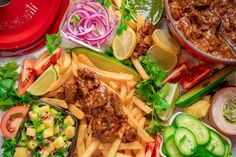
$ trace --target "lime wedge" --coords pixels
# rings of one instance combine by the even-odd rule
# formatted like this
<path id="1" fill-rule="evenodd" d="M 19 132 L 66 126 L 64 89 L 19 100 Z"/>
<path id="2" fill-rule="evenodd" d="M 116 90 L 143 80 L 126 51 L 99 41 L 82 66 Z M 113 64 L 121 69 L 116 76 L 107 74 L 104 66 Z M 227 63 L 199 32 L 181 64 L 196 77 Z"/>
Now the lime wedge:
<path id="1" fill-rule="evenodd" d="M 180 91 L 179 93 L 179 91 L 178 84 L 176 83 L 174 84 L 170 83 L 166 83 L 162 88 L 160 91 L 161 92 L 168 92 L 168 93 L 165 98 L 165 99 L 169 105 L 170 105 L 168 109 L 166 110 L 161 111 L 158 115 L 159 118 L 164 121 L 168 120 L 171 116 L 175 108 L 174 102 L 178 99 Z"/>
<path id="2" fill-rule="evenodd" d="M 54 67 L 52 66 L 50 66 L 34 83 L 29 87 L 27 91 L 31 93 L 32 95 L 39 96 L 43 95 L 47 93 L 47 89 L 49 88 L 51 84 L 57 80 L 57 73 Z"/>

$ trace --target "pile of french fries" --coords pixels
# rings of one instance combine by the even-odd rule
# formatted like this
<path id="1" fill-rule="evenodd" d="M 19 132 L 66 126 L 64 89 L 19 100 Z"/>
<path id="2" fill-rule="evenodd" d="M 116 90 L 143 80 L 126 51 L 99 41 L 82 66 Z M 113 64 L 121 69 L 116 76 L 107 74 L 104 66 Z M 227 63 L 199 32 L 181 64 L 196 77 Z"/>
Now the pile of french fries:
<path id="1" fill-rule="evenodd" d="M 143 157 L 145 153 L 145 148 L 146 142 L 150 142 L 155 141 L 144 129 L 149 123 L 145 116 L 151 113 L 152 109 L 147 106 L 142 100 L 135 96 L 135 87 L 137 82 L 133 80 L 133 75 L 129 74 L 117 73 L 106 71 L 97 68 L 85 55 L 72 53 L 71 55 L 67 53 L 63 53 L 63 55 L 58 61 L 55 67 L 58 73 L 58 80 L 53 83 L 48 89 L 48 93 L 41 98 L 43 100 L 59 106 L 68 110 L 77 118 L 81 121 L 80 122 L 75 153 L 78 154 L 78 157 L 90 157 L 94 156 L 99 157 Z M 100 76 L 101 81 L 103 85 L 107 87 L 107 89 L 113 92 L 118 95 L 121 100 L 123 112 L 127 115 L 128 119 L 128 124 L 132 127 L 137 128 L 137 139 L 133 142 L 127 143 L 123 143 L 121 138 L 116 139 L 113 143 L 102 143 L 97 139 L 92 136 L 91 126 L 86 119 L 86 115 L 84 114 L 78 101 L 74 104 L 68 104 L 63 100 L 61 100 L 54 98 L 61 89 L 63 85 L 72 78 L 78 76 L 78 68 L 86 68 L 96 73 Z M 122 127 L 119 131 L 120 138 L 122 137 L 126 127 Z"/>

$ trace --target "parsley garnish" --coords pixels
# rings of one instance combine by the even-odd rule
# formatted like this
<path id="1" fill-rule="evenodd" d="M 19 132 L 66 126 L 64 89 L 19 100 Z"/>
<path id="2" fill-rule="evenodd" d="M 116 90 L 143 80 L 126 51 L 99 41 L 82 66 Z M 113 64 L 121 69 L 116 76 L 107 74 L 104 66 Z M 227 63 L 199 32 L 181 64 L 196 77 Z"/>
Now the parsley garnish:
<path id="1" fill-rule="evenodd" d="M 169 91 L 159 92 L 161 87 L 162 87 L 162 83 L 163 79 L 167 76 L 167 72 L 162 71 L 158 66 L 156 62 L 151 59 L 146 55 L 147 56 L 143 56 L 139 57 L 139 61 L 146 71 L 150 77 L 150 79 L 142 81 L 137 84 L 137 87 L 136 92 L 139 97 L 146 101 L 147 101 L 147 105 L 154 109 L 150 117 L 151 123 L 148 128 L 147 131 L 151 134 L 155 135 L 156 133 L 160 131 L 161 128 L 163 128 L 158 122 L 157 114 L 161 112 L 160 111 L 168 109 L 169 105 L 166 101 L 165 98 Z"/>
<path id="2" fill-rule="evenodd" d="M 58 34 L 50 34 L 52 35 L 46 34 L 46 38 L 47 42 L 46 40 L 46 45 L 48 50 L 48 54 L 50 57 L 60 44 L 61 42 L 61 38 L 60 33 L 56 33 Z"/>
<path id="3" fill-rule="evenodd" d="M 15 61 L 10 61 L 12 62 L 9 62 L 3 66 L 0 66 L 0 109 L 4 111 L 16 105 L 19 105 L 24 103 L 29 104 L 34 101 L 37 97 L 35 97 L 28 93 L 24 95 L 20 96 L 17 95 L 17 90 L 15 89 L 15 85 L 19 75 L 18 71 L 17 73 L 18 65 Z"/>
<path id="4" fill-rule="evenodd" d="M 110 0 L 97 0 L 97 2 L 102 3 L 104 7 L 108 9 L 112 3 Z"/>
<path id="5" fill-rule="evenodd" d="M 74 24 L 78 24 L 76 23 L 80 22 L 80 16 L 78 14 L 74 14 L 73 18 L 71 18 L 70 23 Z"/>
<path id="6" fill-rule="evenodd" d="M 120 10 L 122 14 L 120 24 L 118 30 L 117 28 L 117 33 L 118 35 L 122 35 L 124 31 L 128 29 L 128 25 L 127 23 L 130 19 L 131 21 L 131 18 L 130 9 L 128 9 L 125 3 L 125 0 L 122 0 L 122 5 L 120 9 L 118 10 Z"/>
<path id="7" fill-rule="evenodd" d="M 130 19 L 131 21 L 132 16 L 131 18 L 131 12 L 127 5 L 126 4 L 125 0 L 122 0 L 122 3 L 120 8 L 119 8 L 115 5 L 109 0 L 97 0 L 97 2 L 102 3 L 105 8 L 109 8 L 111 5 L 120 11 L 121 11 L 121 20 L 119 26 L 117 30 L 117 34 L 120 35 L 122 35 L 124 31 L 128 29 L 128 25 L 127 23 Z"/>
<path id="8" fill-rule="evenodd" d="M 15 149 L 17 142 L 17 141 L 19 137 L 19 133 L 17 133 L 16 137 L 12 139 L 8 139 L 4 138 L 4 142 L 1 148 L 2 148 L 3 152 L 1 155 L 3 156 L 1 157 L 13 157 L 14 151 L 15 153 Z"/>

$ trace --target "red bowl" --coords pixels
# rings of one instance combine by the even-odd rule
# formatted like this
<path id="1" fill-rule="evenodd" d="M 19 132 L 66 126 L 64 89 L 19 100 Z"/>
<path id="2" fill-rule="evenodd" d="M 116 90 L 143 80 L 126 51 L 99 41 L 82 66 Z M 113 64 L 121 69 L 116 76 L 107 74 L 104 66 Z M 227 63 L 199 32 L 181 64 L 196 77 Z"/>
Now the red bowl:
<path id="1" fill-rule="evenodd" d="M 194 56 L 197 57 L 202 60 L 206 62 L 208 62 L 218 64 L 227 64 L 236 65 L 236 59 L 225 59 L 219 58 L 215 56 L 209 54 L 201 50 L 196 47 L 188 40 L 187 40 L 177 27 L 175 24 L 175 20 L 172 18 L 169 7 L 169 0 L 164 0 L 165 5 L 165 11 L 166 17 L 168 24 L 168 26 L 171 32 L 175 38 L 185 50 Z"/>

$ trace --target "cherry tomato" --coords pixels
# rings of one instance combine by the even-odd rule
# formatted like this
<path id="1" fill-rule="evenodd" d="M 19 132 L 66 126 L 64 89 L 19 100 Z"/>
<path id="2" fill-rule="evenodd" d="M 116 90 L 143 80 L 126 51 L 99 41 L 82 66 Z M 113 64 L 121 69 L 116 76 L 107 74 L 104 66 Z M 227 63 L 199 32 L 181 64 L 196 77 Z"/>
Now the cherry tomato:
<path id="1" fill-rule="evenodd" d="M 197 84 L 205 79 L 211 74 L 212 70 L 208 65 L 199 65 L 197 66 L 196 66 L 192 68 L 186 73 L 185 74 L 182 79 L 181 84 L 182 87 L 184 91 L 187 91 Z"/>
<path id="2" fill-rule="evenodd" d="M 163 80 L 163 84 L 168 83 L 166 82 L 174 83 L 178 82 L 182 79 L 183 75 L 187 72 L 188 68 L 189 67 L 185 64 L 187 63 L 182 63 L 178 65 L 177 65 L 174 70 L 167 78 Z"/>
<path id="3" fill-rule="evenodd" d="M 28 107 L 24 106 L 17 106 L 13 107 L 7 111 L 5 113 L 2 118 L 1 123 L 1 130 L 4 137 L 10 139 L 14 138 L 18 131 L 23 120 L 27 114 L 29 109 Z"/>
<path id="4" fill-rule="evenodd" d="M 47 53 L 47 52 L 40 57 L 36 60 L 34 69 L 36 70 L 36 75 L 38 76 L 43 73 L 46 69 L 52 65 L 56 64 L 57 61 L 60 57 L 62 53 L 62 50 L 59 46 L 53 53 L 50 57 Z"/>
<path id="5" fill-rule="evenodd" d="M 28 88 L 29 88 L 29 87 L 35 80 L 36 76 L 36 72 L 34 68 L 34 61 L 32 60 L 24 60 L 22 67 L 22 71 L 21 71 L 19 83 L 18 90 L 18 95 L 20 96 L 26 93 Z"/>
<path id="6" fill-rule="evenodd" d="M 160 148 L 162 140 L 162 138 L 160 134 L 157 134 L 156 140 L 155 141 L 155 145 L 152 155 L 152 157 L 161 157 L 160 152 Z"/>

